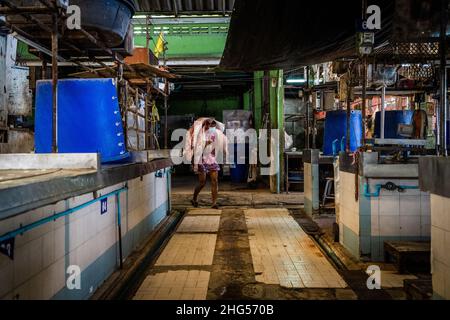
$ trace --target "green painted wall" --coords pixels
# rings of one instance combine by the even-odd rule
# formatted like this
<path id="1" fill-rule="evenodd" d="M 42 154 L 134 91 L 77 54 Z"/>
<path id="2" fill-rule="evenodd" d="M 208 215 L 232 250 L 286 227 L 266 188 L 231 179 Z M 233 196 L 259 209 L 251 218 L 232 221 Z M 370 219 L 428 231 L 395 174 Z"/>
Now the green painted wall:
<path id="1" fill-rule="evenodd" d="M 194 114 L 198 117 L 201 116 L 214 117 L 219 121 L 223 121 L 223 110 L 231 110 L 240 109 L 241 100 L 239 96 L 231 96 L 229 97 L 214 98 L 198 99 L 191 99 L 187 98 L 179 99 L 170 98 L 169 102 L 170 106 L 169 113 L 171 115 L 175 115 Z"/>
<path id="2" fill-rule="evenodd" d="M 160 25 L 152 27 L 150 33 L 153 38 L 150 44 L 150 48 L 154 51 L 160 32 L 164 31 L 164 38 L 167 42 L 168 49 L 166 54 L 167 58 L 183 58 L 187 57 L 216 58 L 221 58 L 225 47 L 228 31 L 228 24 L 196 24 L 194 25 L 186 24 L 180 25 Z M 139 26 L 135 26 L 135 46 L 143 48 L 146 44 L 146 36 Z"/>
<path id="3" fill-rule="evenodd" d="M 248 111 L 252 111 L 252 100 L 251 91 L 247 91 L 249 92 L 244 93 L 243 98 L 243 109 Z"/>

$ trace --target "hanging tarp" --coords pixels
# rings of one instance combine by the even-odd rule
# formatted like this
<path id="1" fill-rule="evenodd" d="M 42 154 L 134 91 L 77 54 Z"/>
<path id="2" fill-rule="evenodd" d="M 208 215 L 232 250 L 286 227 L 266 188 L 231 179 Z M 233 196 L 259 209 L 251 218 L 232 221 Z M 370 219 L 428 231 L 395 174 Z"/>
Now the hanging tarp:
<path id="1" fill-rule="evenodd" d="M 329 1 L 320 0 L 310 1 L 276 0 L 241 0 L 236 2 L 230 26 L 227 42 L 221 64 L 222 68 L 249 71 L 275 69 L 287 69 L 335 60 L 341 58 L 350 58 L 358 56 L 356 32 L 361 31 L 363 11 L 363 3 L 379 6 L 381 15 L 381 30 L 375 30 L 375 47 L 379 46 L 388 42 L 397 41 L 412 41 L 416 37 L 421 37 L 420 41 L 429 36 L 436 36 L 436 30 L 439 30 L 439 10 L 440 0 L 381 0 L 365 1 L 361 0 Z M 418 30 L 426 31 L 424 34 L 416 32 Z"/>

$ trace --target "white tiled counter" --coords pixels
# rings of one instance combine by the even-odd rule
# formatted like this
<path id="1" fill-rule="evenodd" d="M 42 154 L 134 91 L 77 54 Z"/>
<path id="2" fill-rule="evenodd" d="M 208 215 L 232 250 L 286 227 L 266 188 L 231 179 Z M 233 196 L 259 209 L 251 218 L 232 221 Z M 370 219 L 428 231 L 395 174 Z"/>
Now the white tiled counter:
<path id="1" fill-rule="evenodd" d="M 320 199 L 319 194 L 319 150 L 304 150 L 303 154 L 304 172 L 304 202 L 305 212 L 310 216 L 318 212 L 320 208 L 319 199 Z"/>
<path id="2" fill-rule="evenodd" d="M 141 244 L 167 215 L 169 208 L 170 167 L 162 163 L 159 169 L 147 169 L 145 164 L 139 165 L 132 165 L 80 177 L 73 177 L 60 181 L 44 181 L 36 190 L 44 188 L 53 189 L 52 185 L 72 187 L 74 181 L 82 182 L 87 191 L 75 191 L 69 196 L 64 196 L 65 189 L 61 188 L 59 197 L 64 199 L 4 218 L 0 223 L 0 236 L 4 236 L 17 229 L 52 217 L 56 214 L 74 211 L 57 219 L 48 221 L 13 238 L 14 256 L 10 258 L 0 253 L 0 299 L 61 299 L 68 300 L 89 298 L 95 291 L 119 265 L 119 242 L 118 222 L 121 221 L 123 256 L 124 260 Z M 70 276 L 77 267 L 80 272 L 80 286 L 71 287 L 70 283 L 77 284 Z M 22 197 L 31 199 L 34 195 L 25 190 L 30 186 L 24 186 Z M 9 190 L 0 190 L 0 198 L 6 200 L 5 195 Z M 95 201 L 106 195 L 110 195 L 103 201 Z M 2 214 L 7 214 L 6 208 L 2 206 Z M 112 185 L 104 185 L 107 180 Z"/>
<path id="3" fill-rule="evenodd" d="M 420 168 L 419 168 L 421 179 L 421 189 L 431 192 L 431 263 L 434 299 L 450 299 L 450 175 L 450 161 L 448 158 L 428 157 L 420 160 Z"/>
<path id="4" fill-rule="evenodd" d="M 354 163 L 354 159 L 344 154 L 340 155 L 338 199 L 339 215 L 337 216 L 340 234 L 340 243 L 346 247 L 356 259 L 365 258 L 372 261 L 382 261 L 384 257 L 383 246 L 385 241 L 429 241 L 431 228 L 430 205 L 430 194 L 419 189 L 417 164 L 411 166 L 410 170 L 400 169 L 391 166 L 405 166 L 403 165 L 381 165 L 377 168 L 372 160 L 377 159 L 377 153 L 369 154 L 365 153 L 359 163 L 359 168 Z M 392 183 L 396 186 L 402 188 L 401 192 L 397 190 L 391 191 L 384 188 L 387 183 Z"/>

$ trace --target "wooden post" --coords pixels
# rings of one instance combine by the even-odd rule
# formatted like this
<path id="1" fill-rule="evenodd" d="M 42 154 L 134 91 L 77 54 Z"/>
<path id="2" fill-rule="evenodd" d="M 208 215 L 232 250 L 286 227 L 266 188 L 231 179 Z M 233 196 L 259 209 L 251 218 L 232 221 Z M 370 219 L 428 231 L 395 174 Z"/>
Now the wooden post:
<path id="1" fill-rule="evenodd" d="M 58 84 L 58 62 L 57 58 L 58 54 L 58 17 L 56 13 L 53 16 L 53 27 L 51 36 L 52 48 L 52 152 L 57 154 L 58 150 L 58 136 L 57 138 L 58 130 L 57 124 L 58 118 L 57 114 L 58 112 L 58 98 L 57 94 L 58 92 L 57 88 Z"/>

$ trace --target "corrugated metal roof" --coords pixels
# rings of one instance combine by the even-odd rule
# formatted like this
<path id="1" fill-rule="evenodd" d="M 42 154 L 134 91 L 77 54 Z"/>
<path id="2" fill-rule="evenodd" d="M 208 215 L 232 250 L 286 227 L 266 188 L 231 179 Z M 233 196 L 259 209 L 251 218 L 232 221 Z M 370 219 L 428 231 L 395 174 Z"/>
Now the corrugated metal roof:
<path id="1" fill-rule="evenodd" d="M 220 13 L 225 14 L 230 13 L 233 9 L 235 0 L 135 0 L 137 6 L 138 12 L 157 14 L 173 14 L 177 15 L 198 14 L 207 14 Z"/>

